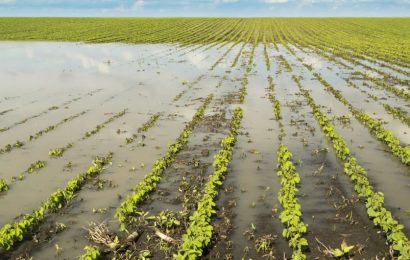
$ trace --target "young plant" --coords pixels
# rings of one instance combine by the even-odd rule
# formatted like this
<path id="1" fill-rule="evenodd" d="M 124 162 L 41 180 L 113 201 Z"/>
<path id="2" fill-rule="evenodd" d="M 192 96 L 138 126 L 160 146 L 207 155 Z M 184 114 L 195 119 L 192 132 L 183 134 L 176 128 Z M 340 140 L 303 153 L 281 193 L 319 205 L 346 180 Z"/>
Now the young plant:
<path id="1" fill-rule="evenodd" d="M 154 162 L 150 173 L 147 174 L 143 180 L 134 187 L 134 192 L 127 197 L 116 210 L 115 216 L 119 221 L 120 227 L 120 231 L 126 231 L 127 224 L 133 223 L 138 220 L 138 214 L 137 205 L 146 198 L 149 193 L 154 190 L 157 185 L 161 180 L 161 176 L 164 171 L 175 159 L 176 155 L 188 141 L 188 138 L 196 124 L 200 121 L 204 114 L 206 109 L 213 97 L 212 93 L 205 100 L 201 107 L 197 110 L 192 119 L 185 127 L 176 141 L 168 146 L 168 150 L 166 155 Z"/>
<path id="2" fill-rule="evenodd" d="M 348 255 L 350 251 L 355 247 L 353 246 L 348 246 L 344 239 L 342 243 L 340 249 L 338 248 L 332 250 L 331 253 L 334 257 L 339 258 Z"/>
<path id="3" fill-rule="evenodd" d="M 87 131 L 84 135 L 83 139 L 89 138 L 90 137 L 98 133 L 102 129 L 106 127 L 106 125 L 123 116 L 124 116 L 127 110 L 128 109 L 125 109 L 115 114 L 107 120 L 104 122 L 96 126 L 93 130 Z"/>
<path id="4" fill-rule="evenodd" d="M 71 143 L 70 143 L 64 147 L 52 149 L 49 150 L 48 155 L 53 158 L 60 157 L 61 157 L 66 150 L 71 148 L 72 146 L 73 148 L 73 144 Z"/>
<path id="5" fill-rule="evenodd" d="M 82 260 L 96 260 L 100 259 L 101 254 L 98 248 L 99 247 L 93 246 L 86 246 L 84 249 L 86 252 L 77 259 Z"/>
<path id="6" fill-rule="evenodd" d="M 0 179 L 0 193 L 8 190 L 9 189 L 9 185 L 7 183 L 5 179 Z"/>
<path id="7" fill-rule="evenodd" d="M 140 133 L 148 131 L 148 129 L 152 127 L 159 118 L 161 114 L 159 113 L 155 113 L 157 114 L 152 115 L 142 126 L 138 128 L 137 132 Z M 125 143 L 128 144 L 129 144 L 133 143 L 138 136 L 137 134 L 133 134 L 133 135 L 134 136 L 125 138 Z"/>
<path id="8" fill-rule="evenodd" d="M 0 247 L 7 251 L 11 249 L 18 242 L 23 241 L 28 234 L 34 231 L 37 226 L 43 221 L 47 213 L 57 212 L 67 204 L 71 200 L 75 197 L 76 194 L 89 179 L 102 172 L 105 168 L 105 166 L 111 162 L 112 155 L 111 153 L 105 157 L 97 157 L 88 168 L 87 171 L 78 175 L 69 181 L 64 189 L 59 189 L 49 195 L 46 201 L 41 204 L 41 206 L 36 209 L 31 213 L 25 214 L 20 219 L 13 223 L 4 225 L 0 230 Z"/>
<path id="9" fill-rule="evenodd" d="M 285 145 L 281 144 L 278 149 L 278 169 L 277 174 L 281 180 L 281 187 L 278 195 L 279 201 L 283 209 L 280 215 L 281 222 L 286 226 L 282 233 L 282 234 L 289 242 L 289 246 L 293 249 L 292 258 L 295 259 L 307 259 L 303 252 L 303 251 L 308 245 L 308 241 L 303 236 L 307 231 L 308 225 L 301 220 L 302 216 L 301 206 L 298 199 L 296 197 L 298 190 L 297 186 L 300 182 L 300 176 L 296 171 L 291 159 L 292 159 L 292 155 Z"/>
<path id="10" fill-rule="evenodd" d="M 221 147 L 218 153 L 214 157 L 213 165 L 214 169 L 213 173 L 209 175 L 208 181 L 205 186 L 202 198 L 198 203 L 197 209 L 191 216 L 189 225 L 186 232 L 182 237 L 183 242 L 174 256 L 174 259 L 197 259 L 201 257 L 203 253 L 203 249 L 210 244 L 213 231 L 213 228 L 211 222 L 211 218 L 216 212 L 215 208 L 216 204 L 214 200 L 218 193 L 218 189 L 222 184 L 223 177 L 227 173 L 230 162 L 232 158 L 233 148 L 236 142 L 238 131 L 243 115 L 243 110 L 239 107 L 237 107 L 234 112 L 230 125 L 230 131 L 226 137 L 221 142 Z"/>
<path id="11" fill-rule="evenodd" d="M 344 171 L 349 177 L 354 184 L 354 188 L 360 197 L 364 198 L 366 202 L 367 213 L 370 219 L 372 219 L 374 224 L 380 228 L 385 234 L 387 238 L 387 242 L 391 244 L 391 247 L 397 252 L 399 260 L 410 259 L 410 242 L 404 231 L 403 233 L 404 226 L 397 221 L 389 210 L 384 207 L 384 196 L 382 192 L 376 192 L 370 183 L 367 176 L 366 170 L 358 163 L 356 158 L 351 153 L 345 141 L 334 129 L 334 127 L 330 120 L 321 112 L 320 107 L 316 104 L 308 91 L 303 89 L 300 83 L 298 85 L 302 93 L 307 100 L 313 111 L 314 116 L 321 126 L 323 131 L 335 149 L 337 157 L 344 162 Z"/>

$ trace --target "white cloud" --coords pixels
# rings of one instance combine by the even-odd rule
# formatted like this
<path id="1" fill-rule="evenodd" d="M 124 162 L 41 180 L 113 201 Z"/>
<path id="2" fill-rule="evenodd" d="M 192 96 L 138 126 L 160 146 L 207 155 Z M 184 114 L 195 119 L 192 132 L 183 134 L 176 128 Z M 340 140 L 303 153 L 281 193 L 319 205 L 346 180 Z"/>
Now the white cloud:
<path id="1" fill-rule="evenodd" d="M 133 5 L 132 9 L 134 10 L 138 10 L 143 9 L 145 4 L 144 0 L 136 0 Z"/>
<path id="2" fill-rule="evenodd" d="M 325 3 L 334 3 L 343 1 L 345 0 L 302 0 L 302 3 L 307 4 Z"/>
<path id="3" fill-rule="evenodd" d="M 240 0 L 214 0 L 213 2 L 214 4 L 225 3 L 235 3 L 239 1 Z"/>
<path id="4" fill-rule="evenodd" d="M 264 0 L 264 3 L 271 4 L 277 4 L 286 3 L 289 1 L 287 0 Z"/>
<path id="5" fill-rule="evenodd" d="M 332 10 L 336 10 L 341 6 L 345 4 L 347 3 L 345 2 L 357 3 L 365 1 L 368 2 L 372 2 L 375 0 L 302 0 L 300 6 L 298 7 L 301 7 L 318 4 L 322 4 L 330 6 Z"/>
<path id="6" fill-rule="evenodd" d="M 0 0 L 0 5 L 3 4 L 12 4 L 16 3 L 16 0 Z"/>

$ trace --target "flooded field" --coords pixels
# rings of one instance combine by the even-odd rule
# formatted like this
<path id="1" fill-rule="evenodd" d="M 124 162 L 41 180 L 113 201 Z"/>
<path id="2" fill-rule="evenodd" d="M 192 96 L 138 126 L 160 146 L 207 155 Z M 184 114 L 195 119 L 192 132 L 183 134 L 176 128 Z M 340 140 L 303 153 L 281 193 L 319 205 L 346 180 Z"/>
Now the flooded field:
<path id="1" fill-rule="evenodd" d="M 361 259 L 410 259 L 410 209 L 410 67 L 402 64 L 386 64 L 381 60 L 335 55 L 325 48 L 307 47 L 295 43 L 227 42 L 181 46 L 176 44 L 151 44 L 34 42 L 0 41 L 0 202 L 0 259 L 113 259 L 285 259 L 324 259 L 338 257 Z"/>

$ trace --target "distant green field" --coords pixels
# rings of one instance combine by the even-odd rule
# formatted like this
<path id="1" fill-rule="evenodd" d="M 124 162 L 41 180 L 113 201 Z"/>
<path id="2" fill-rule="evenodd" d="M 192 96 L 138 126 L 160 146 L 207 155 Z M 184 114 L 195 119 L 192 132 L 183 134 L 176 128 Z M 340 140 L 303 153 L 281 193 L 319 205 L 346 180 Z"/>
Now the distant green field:
<path id="1" fill-rule="evenodd" d="M 247 18 L 106 18 L 0 18 L 0 40 L 42 40 L 77 41 L 97 43 L 102 42 L 151 43 L 207 44 L 227 41 L 266 42 L 277 43 L 286 42 L 304 46 L 308 45 L 320 48 L 332 49 L 338 55 L 342 54 L 359 56 L 364 55 L 391 62 L 408 67 L 410 62 L 410 18 Z"/>

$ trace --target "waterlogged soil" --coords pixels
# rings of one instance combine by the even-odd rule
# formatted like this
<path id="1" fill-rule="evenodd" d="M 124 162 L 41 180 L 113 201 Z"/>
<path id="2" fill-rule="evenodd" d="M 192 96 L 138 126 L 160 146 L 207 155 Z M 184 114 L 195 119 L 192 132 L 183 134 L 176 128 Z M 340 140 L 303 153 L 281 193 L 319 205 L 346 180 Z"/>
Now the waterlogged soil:
<path id="1" fill-rule="evenodd" d="M 284 132 L 283 141 L 293 153 L 293 161 L 302 180 L 299 190 L 299 200 L 302 206 L 303 222 L 309 225 L 306 237 L 309 242 L 309 256 L 313 259 L 320 259 L 326 249 L 323 245 L 332 248 L 338 248 L 343 240 L 356 246 L 351 253 L 364 259 L 382 258 L 387 256 L 388 248 L 382 235 L 378 234 L 370 220 L 366 216 L 354 191 L 349 184 L 349 180 L 342 172 L 343 168 L 339 163 L 332 150 L 332 146 L 326 141 L 326 137 L 320 130 L 320 126 L 311 115 L 311 109 L 304 97 L 300 93 L 299 89 L 296 84 L 289 84 L 285 88 L 277 90 L 277 97 L 282 104 L 282 121 Z M 291 79 L 292 73 L 285 71 L 277 74 L 276 79 L 278 86 Z M 297 71 L 297 67 L 293 67 L 294 73 Z"/>
<path id="2" fill-rule="evenodd" d="M 314 71 L 318 73 L 337 90 L 342 92 L 347 100 L 355 107 L 365 112 L 370 114 L 374 117 L 383 121 L 386 129 L 393 132 L 396 137 L 405 145 L 410 145 L 410 134 L 408 133 L 408 125 L 400 121 L 399 119 L 391 118 L 391 116 L 380 103 L 374 101 L 368 97 L 368 91 L 361 91 L 360 84 L 354 83 L 353 87 L 349 86 L 347 79 L 354 78 L 354 71 L 361 71 L 361 68 L 356 66 L 352 69 L 340 68 L 340 64 L 338 66 L 322 57 L 309 53 L 309 55 L 298 51 L 295 56 L 289 57 L 289 61 L 295 58 L 302 58 L 314 66 Z M 404 111 L 408 111 L 407 107 L 402 103 L 398 102 L 396 98 L 390 105 L 395 106 L 403 107 Z M 370 89 L 369 93 L 374 94 Z"/>
<path id="3" fill-rule="evenodd" d="M 351 119 L 346 123 L 335 121 L 335 130 L 339 132 L 346 140 L 351 151 L 360 161 L 362 166 L 367 170 L 371 183 L 379 190 L 385 192 L 385 204 L 405 226 L 406 232 L 409 232 L 410 218 L 408 214 L 408 203 L 406 197 L 402 196 L 410 191 L 409 167 L 403 164 L 393 155 L 388 150 L 386 146 L 369 133 L 368 129 L 352 116 L 349 110 L 331 94 L 325 91 L 322 85 L 317 80 L 313 79 L 312 74 L 297 61 L 294 56 L 289 55 L 288 60 L 293 66 L 293 74 L 302 76 L 301 84 L 304 88 L 312 91 L 311 93 L 318 105 L 320 105 L 328 117 L 348 115 Z M 409 141 L 409 134 L 404 134 L 404 147 Z M 402 128 L 408 128 L 403 123 Z M 407 130 L 402 133 L 407 133 Z M 337 76 L 332 77 L 337 78 Z"/>
<path id="4" fill-rule="evenodd" d="M 138 237 L 127 246 L 136 258 L 142 250 L 150 250 L 153 259 L 170 258 L 178 247 L 210 173 L 214 156 L 219 150 L 220 141 L 228 132 L 232 109 L 240 105 L 245 112 L 230 166 L 216 201 L 216 213 L 213 219 L 214 232 L 212 240 L 203 257 L 209 259 L 268 259 L 290 257 L 292 251 L 282 236 L 283 226 L 278 217 L 282 209 L 277 198 L 281 180 L 276 174 L 277 155 L 276 150 L 281 142 L 293 153 L 293 161 L 301 178 L 298 195 L 302 209 L 303 221 L 309 225 L 306 237 L 310 246 L 304 251 L 310 260 L 331 258 L 325 249 L 339 247 L 343 240 L 354 247 L 349 256 L 360 259 L 391 258 L 385 238 L 367 217 L 364 202 L 358 198 L 333 149 L 321 130 L 292 76 L 299 76 L 302 87 L 310 91 L 313 98 L 328 117 L 334 117 L 335 129 L 343 137 L 360 164 L 366 168 L 371 184 L 385 195 L 385 205 L 404 226 L 406 235 L 410 234 L 410 209 L 407 199 L 410 195 L 409 167 L 403 164 L 353 116 L 346 122 L 336 119 L 351 114 L 347 107 L 341 103 L 320 84 L 298 59 L 302 59 L 344 96 L 352 105 L 385 122 L 384 127 L 393 132 L 403 145 L 409 145 L 410 130 L 407 125 L 386 112 L 381 104 L 369 99 L 368 94 L 376 95 L 380 101 L 409 112 L 408 104 L 401 99 L 354 76 L 354 71 L 363 67 L 352 64 L 353 69 L 348 69 L 306 48 L 291 46 L 295 55 L 282 46 L 266 45 L 267 61 L 263 44 L 256 46 L 251 63 L 253 45 L 226 43 L 181 47 L 163 44 L 147 45 L 62 43 L 58 42 L 0 42 L 0 76 L 3 82 L 0 95 L 0 149 L 21 140 L 24 144 L 0 155 L 0 178 L 9 183 L 10 189 L 0 194 L 0 227 L 37 208 L 47 197 L 78 174 L 85 171 L 95 156 L 113 152 L 112 163 L 98 176 L 89 181 L 72 201 L 57 213 L 51 214 L 10 252 L 0 251 L 0 259 L 76 259 L 87 245 L 94 245 L 85 229 L 91 222 L 106 223 L 111 232 L 124 237 L 118 230 L 118 221 L 113 217 L 117 207 L 150 170 L 154 162 L 166 154 L 169 144 L 175 140 L 208 95 L 212 93 L 214 97 L 189 139 L 170 167 L 166 169 L 159 185 L 139 207 L 147 218 L 132 227 L 139 232 Z M 268 76 L 273 77 L 274 94 L 281 104 L 282 120 L 276 120 L 268 93 Z M 171 228 L 160 227 L 154 219 L 164 213 L 173 214 L 181 223 Z M 369 61 L 361 61 L 366 65 L 404 79 L 408 77 Z M 60 124 L 30 142 L 29 137 L 81 112 L 86 113 Z M 138 129 L 151 117 L 159 113 L 159 118 L 145 133 L 139 133 Z M 47 151 L 73 144 L 60 157 L 50 158 Z M 248 80 L 247 95 L 243 104 L 238 101 L 244 77 Z M 36 161 L 45 161 L 45 167 L 30 173 L 23 173 Z M 280 55 L 293 67 L 291 72 L 283 65 Z M 157 230 L 171 238 L 169 243 L 159 236 Z M 270 244 L 266 251 L 259 248 L 262 242 Z M 127 144 L 125 139 L 134 136 L 134 142 Z M 346 80 L 351 80 L 357 87 L 348 86 Z M 88 137 L 85 132 L 100 129 Z M 105 253 L 104 258 L 111 258 L 113 253 Z M 123 109 L 125 114 L 114 118 Z"/>

